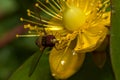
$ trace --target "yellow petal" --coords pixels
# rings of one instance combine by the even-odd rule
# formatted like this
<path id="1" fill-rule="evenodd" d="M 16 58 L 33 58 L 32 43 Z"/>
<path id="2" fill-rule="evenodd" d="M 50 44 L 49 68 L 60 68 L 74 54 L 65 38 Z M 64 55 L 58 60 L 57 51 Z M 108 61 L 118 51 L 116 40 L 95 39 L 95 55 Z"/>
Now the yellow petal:
<path id="1" fill-rule="evenodd" d="M 111 12 L 110 11 L 105 13 L 104 13 L 102 17 L 103 19 L 102 23 L 106 26 L 110 26 L 110 22 L 111 18 L 110 20 L 111 16 Z"/>
<path id="2" fill-rule="evenodd" d="M 73 51 L 73 50 L 69 48 L 64 55 L 64 50 L 66 49 L 61 50 L 57 50 L 54 48 L 53 48 L 49 56 L 50 70 L 51 68 L 52 76 L 55 77 L 57 79 L 66 79 L 73 75 L 74 73 L 78 71 L 78 70 L 82 65 L 84 61 L 85 57 L 85 53 L 77 53 Z"/>
<path id="3" fill-rule="evenodd" d="M 85 52 L 89 52 L 96 49 L 98 46 L 99 48 L 99 46 L 103 41 L 105 38 L 108 32 L 108 30 L 105 26 L 104 28 L 104 25 L 99 25 L 101 24 L 94 26 L 95 27 L 90 27 L 86 29 L 85 29 L 79 33 L 77 38 L 78 38 L 77 44 L 75 48 L 76 51 Z"/>

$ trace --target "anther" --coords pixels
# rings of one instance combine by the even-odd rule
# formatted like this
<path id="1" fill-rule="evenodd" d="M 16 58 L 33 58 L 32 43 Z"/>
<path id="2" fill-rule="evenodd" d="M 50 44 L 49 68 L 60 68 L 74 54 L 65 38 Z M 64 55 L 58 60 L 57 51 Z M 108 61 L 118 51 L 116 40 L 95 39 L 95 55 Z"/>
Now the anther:
<path id="1" fill-rule="evenodd" d="M 49 0 L 46 0 L 46 3 L 49 3 Z"/>
<path id="2" fill-rule="evenodd" d="M 28 8 L 27 10 L 28 14 L 30 11 Z"/>
<path id="3" fill-rule="evenodd" d="M 28 16 L 31 16 L 31 13 L 27 13 Z"/>
<path id="4" fill-rule="evenodd" d="M 35 6 L 38 7 L 39 5 L 40 4 L 36 3 Z"/>
<path id="5" fill-rule="evenodd" d="M 21 16 L 20 21 L 24 21 L 24 20 Z"/>

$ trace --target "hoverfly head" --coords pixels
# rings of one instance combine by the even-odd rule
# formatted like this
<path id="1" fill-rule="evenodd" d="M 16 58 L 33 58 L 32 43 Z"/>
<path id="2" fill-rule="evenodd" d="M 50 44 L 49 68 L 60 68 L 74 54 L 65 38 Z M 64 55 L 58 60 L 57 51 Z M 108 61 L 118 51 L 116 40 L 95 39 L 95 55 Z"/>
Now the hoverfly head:
<path id="1" fill-rule="evenodd" d="M 44 47 L 54 47 L 56 42 L 57 42 L 57 41 L 54 35 L 45 35 L 41 37 L 39 37 L 37 38 L 35 44 L 36 42 L 36 44 L 39 48 Z"/>

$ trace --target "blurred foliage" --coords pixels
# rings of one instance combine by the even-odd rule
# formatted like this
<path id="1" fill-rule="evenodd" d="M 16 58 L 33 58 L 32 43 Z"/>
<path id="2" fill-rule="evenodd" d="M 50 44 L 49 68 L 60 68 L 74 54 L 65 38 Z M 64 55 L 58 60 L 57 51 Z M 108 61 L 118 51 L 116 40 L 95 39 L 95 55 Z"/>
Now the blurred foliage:
<path id="1" fill-rule="evenodd" d="M 35 38 L 13 38 L 13 40 L 9 41 L 10 42 L 6 44 L 1 47 L 0 46 L 0 80 L 8 80 L 8 79 L 14 71 L 16 71 L 15 72 L 10 79 L 11 80 L 33 80 L 37 79 L 46 80 L 53 80 L 53 77 L 51 77 L 49 67 L 48 59 L 48 55 L 44 54 L 40 60 L 39 64 L 38 64 L 37 68 L 34 73 L 29 79 L 28 75 L 29 67 L 31 63 L 31 61 L 34 55 L 32 57 L 31 55 L 38 50 L 34 42 L 37 39 Z M 115 80 L 112 68 L 113 65 L 114 72 L 116 76 L 117 80 L 120 80 L 120 75 L 119 77 L 120 72 L 120 68 L 119 70 L 120 64 L 120 58 L 119 53 L 120 53 L 119 49 L 119 45 L 120 37 L 119 32 L 120 30 L 118 26 L 120 23 L 119 17 L 120 9 L 119 3 L 120 1 L 116 0 L 115 0 L 113 4 L 117 4 L 117 5 L 112 7 L 116 10 L 117 10 L 118 13 L 113 14 L 113 18 L 112 26 L 114 26 L 114 28 L 112 28 L 111 33 L 112 35 L 111 48 L 110 48 L 112 52 L 113 53 L 109 54 L 109 48 L 107 51 L 107 60 L 105 66 L 101 69 L 97 68 L 95 64 L 93 62 L 90 54 L 87 54 L 86 59 L 81 69 L 75 75 L 68 79 L 69 80 L 89 80 L 87 79 L 94 80 Z M 36 0 L 0 0 L 0 40 L 9 32 L 13 29 L 17 27 L 22 25 L 22 24 L 19 20 L 20 17 L 27 17 L 26 14 L 26 9 L 30 8 L 31 9 L 32 9 Z M 15 70 L 21 65 L 22 65 L 17 71 Z M 30 57 L 28 60 L 26 59 L 29 57 Z M 26 60 L 27 60 L 25 63 L 23 62 Z M 111 64 L 111 60 L 112 62 L 112 67 Z M 23 79 L 20 78 L 23 77 Z M 9 37 L 11 37 L 10 35 Z M 1 46 L 1 43 L 0 45 Z"/>
<path id="2" fill-rule="evenodd" d="M 115 74 L 116 80 L 120 80 L 120 41 L 119 43 L 120 39 L 120 32 L 119 34 L 120 30 L 120 26 L 119 28 L 120 24 L 120 4 L 119 6 L 120 2 L 119 0 L 112 0 L 112 19 L 111 23 L 112 21 L 111 35 L 111 56 L 112 66 Z"/>
<path id="3" fill-rule="evenodd" d="M 19 19 L 22 16 L 26 16 L 26 10 L 27 8 L 31 8 L 31 5 L 33 5 L 35 0 L 0 0 L 0 80 L 7 80 L 11 74 L 12 73 L 23 63 L 26 59 L 34 53 L 35 50 L 36 52 L 36 46 L 34 42 L 35 40 L 35 38 L 19 38 L 19 39 L 14 36 L 15 37 L 11 36 L 8 37 L 12 37 L 14 38 L 10 40 L 8 39 L 10 38 L 5 38 L 7 34 L 8 36 L 10 32 L 11 33 L 14 35 L 18 32 L 15 33 L 11 31 L 13 30 L 13 29 L 18 27 L 19 26 L 23 27 L 22 26 L 23 22 L 22 24 Z M 4 42 L 6 42 L 5 44 L 1 44 Z"/>

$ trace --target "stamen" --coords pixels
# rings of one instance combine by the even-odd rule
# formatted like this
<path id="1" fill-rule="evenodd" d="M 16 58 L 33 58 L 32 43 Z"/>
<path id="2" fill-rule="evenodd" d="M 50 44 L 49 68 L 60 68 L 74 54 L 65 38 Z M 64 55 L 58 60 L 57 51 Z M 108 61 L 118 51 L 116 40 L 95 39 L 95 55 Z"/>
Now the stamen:
<path id="1" fill-rule="evenodd" d="M 43 25 L 41 24 L 27 19 L 21 18 L 19 19 L 22 21 L 23 21 L 34 24 L 41 26 Z"/>
<path id="2" fill-rule="evenodd" d="M 79 0 L 76 0 L 76 6 L 79 7 L 80 5 L 79 4 Z"/>
<path id="3" fill-rule="evenodd" d="M 25 25 L 24 26 L 25 29 L 28 28 L 31 30 L 38 30 L 38 27 L 36 26 L 32 26 L 29 24 Z M 40 29 L 40 28 L 39 27 L 39 29 Z"/>
<path id="4" fill-rule="evenodd" d="M 54 22 L 48 21 L 42 18 L 40 18 L 34 15 L 37 14 L 32 11 L 28 9 L 27 12 L 28 12 L 28 16 L 29 16 L 33 18 L 42 22 L 50 24 L 54 24 Z M 23 22 L 23 19 L 22 20 Z"/>
<path id="5" fill-rule="evenodd" d="M 57 18 L 55 19 L 61 20 L 61 19 L 47 11 L 41 7 L 40 7 L 38 3 L 37 3 L 34 5 L 44 12 L 52 17 Z"/>
<path id="6" fill-rule="evenodd" d="M 28 17 L 29 16 L 37 20 L 40 20 L 40 18 L 31 14 L 32 13 L 28 13 Z"/>
<path id="7" fill-rule="evenodd" d="M 90 0 L 86 1 L 86 6 L 85 4 L 84 12 L 87 12 L 88 6 L 90 2 L 88 1 Z"/>
<path id="8" fill-rule="evenodd" d="M 49 0 L 46 0 L 46 3 L 49 3 Z"/>
<path id="9" fill-rule="evenodd" d="M 104 1 L 103 5 L 104 5 L 110 2 L 110 0 L 105 0 L 107 1 Z"/>
<path id="10" fill-rule="evenodd" d="M 36 13 L 28 9 L 27 12 L 28 12 L 28 16 L 29 16 L 35 19 L 40 21 L 41 20 L 41 16 L 37 17 L 36 15 L 38 15 Z"/>
<path id="11" fill-rule="evenodd" d="M 39 3 L 43 6 L 50 12 L 57 16 L 57 17 L 62 18 L 61 16 L 57 14 L 52 10 L 45 5 L 40 1 L 38 0 Z"/>
<path id="12" fill-rule="evenodd" d="M 60 0 L 60 4 L 63 10 L 66 8 L 69 8 L 69 5 L 64 1 L 66 0 Z"/>
<path id="13" fill-rule="evenodd" d="M 101 19 L 102 16 L 106 10 L 107 7 L 109 7 L 110 3 L 107 2 L 110 0 L 105 1 L 105 3 L 107 3 L 101 6 L 102 7 L 104 8 L 100 9 L 100 11 L 96 14 L 98 14 L 96 20 L 97 22 L 100 18 Z M 103 6 L 104 6 L 105 7 L 103 7 Z"/>
<path id="14" fill-rule="evenodd" d="M 96 17 L 91 21 L 88 21 L 90 22 L 88 23 L 93 25 L 99 22 L 102 18 L 101 18 L 106 10 L 107 6 L 108 8 L 110 4 L 109 1 L 109 0 L 106 1 L 102 3 L 101 1 L 98 1 L 98 5 L 100 5 L 95 9 L 98 9 L 96 13 L 97 13 Z M 96 12 L 94 11 L 93 11 L 94 13 Z M 92 15 L 92 14 L 91 13 L 91 15 Z"/>
<path id="15" fill-rule="evenodd" d="M 52 1 L 60 9 L 60 11 L 62 11 L 62 8 L 61 8 L 60 4 L 58 4 L 60 2 L 60 0 L 57 0 L 57 2 L 53 0 Z M 57 3 L 58 2 L 58 3 Z"/>
<path id="16" fill-rule="evenodd" d="M 39 37 L 41 35 L 20 35 L 16 34 L 16 37 Z"/>
<path id="17" fill-rule="evenodd" d="M 57 22 L 50 20 L 49 21 L 44 19 L 44 18 L 41 17 L 41 22 L 46 23 L 48 24 L 46 25 L 53 25 L 57 24 Z M 58 26 L 60 25 L 55 25 Z"/>
<path id="18" fill-rule="evenodd" d="M 27 8 L 27 12 L 29 13 L 36 14 L 34 12 L 28 9 Z"/>
<path id="19" fill-rule="evenodd" d="M 105 4 L 104 7 L 100 10 L 104 12 L 105 12 L 106 8 L 110 6 L 110 3 Z"/>
<path id="20" fill-rule="evenodd" d="M 50 0 L 47 0 L 47 2 L 55 11 L 55 12 L 59 13 L 60 12 L 58 8 L 55 7 L 57 6 L 55 6 L 50 2 L 48 1 Z M 62 16 L 61 15 L 61 17 L 62 17 Z"/>
<path id="21" fill-rule="evenodd" d="M 79 0 L 74 0 L 74 6 L 79 7 Z"/>
<path id="22" fill-rule="evenodd" d="M 45 27 L 43 28 L 47 30 L 54 30 L 52 31 L 57 30 L 63 30 L 63 28 L 58 26 L 52 25 L 42 25 Z M 29 28 L 30 30 L 34 30 L 38 32 L 39 33 L 38 31 L 40 31 L 44 29 L 42 28 L 36 26 L 32 26 L 29 24 L 25 25 L 24 24 L 24 28 Z"/>
<path id="23" fill-rule="evenodd" d="M 63 30 L 63 28 L 61 27 L 52 26 L 45 28 L 48 29 L 52 31 Z"/>

